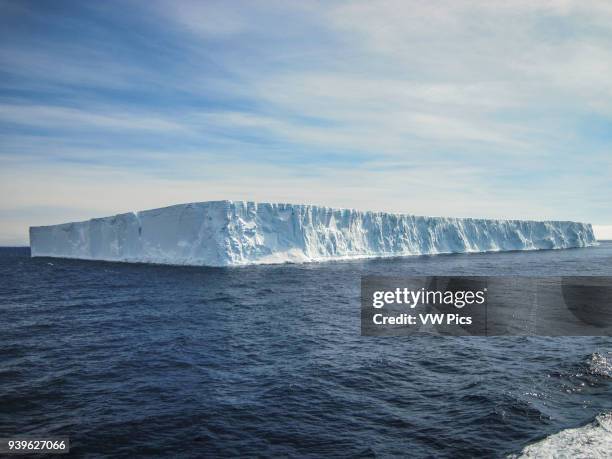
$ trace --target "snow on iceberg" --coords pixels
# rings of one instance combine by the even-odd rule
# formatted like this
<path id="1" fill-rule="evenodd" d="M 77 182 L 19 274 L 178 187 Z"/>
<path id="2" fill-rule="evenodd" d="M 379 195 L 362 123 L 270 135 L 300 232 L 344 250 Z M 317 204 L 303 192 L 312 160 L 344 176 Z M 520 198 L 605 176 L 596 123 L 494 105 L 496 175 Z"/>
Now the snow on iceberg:
<path id="1" fill-rule="evenodd" d="M 30 228 L 30 243 L 32 256 L 186 265 L 225 266 L 268 263 L 321 261 L 325 260 L 467 252 L 547 249 L 582 247 L 596 244 L 591 224 L 563 221 L 544 221 L 495 220 L 428 217 L 330 208 L 310 205 L 273 204 L 236 201 L 211 201 L 177 205 L 79 222 Z"/>

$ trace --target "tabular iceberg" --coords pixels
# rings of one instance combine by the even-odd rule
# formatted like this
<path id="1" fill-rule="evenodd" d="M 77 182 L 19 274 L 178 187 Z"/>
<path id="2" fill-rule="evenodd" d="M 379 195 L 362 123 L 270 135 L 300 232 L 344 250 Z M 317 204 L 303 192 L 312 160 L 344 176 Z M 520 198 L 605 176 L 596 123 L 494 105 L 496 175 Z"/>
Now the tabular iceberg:
<path id="1" fill-rule="evenodd" d="M 79 222 L 30 228 L 30 243 L 32 256 L 183 265 L 226 266 L 266 263 L 318 261 L 340 259 L 448 253 L 571 248 L 588 246 L 596 243 L 591 224 L 566 221 L 544 221 L 495 220 L 428 217 L 330 208 L 310 205 L 277 204 L 236 201 L 211 201 L 177 205 Z"/>

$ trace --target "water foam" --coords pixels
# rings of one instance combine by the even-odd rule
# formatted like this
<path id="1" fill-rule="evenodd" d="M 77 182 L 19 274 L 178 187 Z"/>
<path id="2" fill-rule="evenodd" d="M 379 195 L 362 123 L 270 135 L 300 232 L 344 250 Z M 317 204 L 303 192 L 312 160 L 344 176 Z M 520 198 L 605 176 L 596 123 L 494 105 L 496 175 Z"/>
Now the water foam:
<path id="1" fill-rule="evenodd" d="M 604 413 L 596 417 L 594 421 L 583 427 L 568 429 L 562 431 L 530 445 L 523 449 L 519 455 L 509 456 L 515 458 L 609 458 L 612 451 L 612 413 Z"/>
<path id="2" fill-rule="evenodd" d="M 612 378 L 612 353 L 608 353 L 604 354 L 596 352 L 590 355 L 586 362 L 587 366 L 587 370 L 589 374 L 596 376 L 601 376 L 609 378 Z"/>

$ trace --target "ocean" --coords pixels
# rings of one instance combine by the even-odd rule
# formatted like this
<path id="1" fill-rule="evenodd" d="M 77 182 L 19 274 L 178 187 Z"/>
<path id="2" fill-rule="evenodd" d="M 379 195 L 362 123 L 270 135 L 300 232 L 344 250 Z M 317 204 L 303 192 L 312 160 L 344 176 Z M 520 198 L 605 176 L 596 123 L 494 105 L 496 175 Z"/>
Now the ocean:
<path id="1" fill-rule="evenodd" d="M 360 278 L 364 275 L 519 275 L 523 276 L 612 275 L 612 241 L 595 247 L 564 250 L 445 255 L 304 264 L 266 265 L 232 268 L 181 267 L 39 258 L 31 259 L 27 248 L 0 248 L 0 436 L 69 436 L 73 457 L 212 457 L 235 456 L 352 457 L 508 457 L 533 444 L 529 453 L 537 455 L 563 447 L 564 438 L 579 439 L 595 430 L 604 443 L 612 437 L 606 420 L 612 410 L 612 337 L 360 337 Z M 586 456 L 599 453 L 585 442 Z"/>

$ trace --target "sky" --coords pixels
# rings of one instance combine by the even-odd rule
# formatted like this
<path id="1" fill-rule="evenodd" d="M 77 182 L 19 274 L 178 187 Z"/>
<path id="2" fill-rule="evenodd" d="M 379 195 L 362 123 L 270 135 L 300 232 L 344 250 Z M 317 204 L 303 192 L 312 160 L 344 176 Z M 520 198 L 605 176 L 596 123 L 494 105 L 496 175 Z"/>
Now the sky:
<path id="1" fill-rule="evenodd" d="M 572 220 L 594 223 L 600 236 L 612 237 L 612 2 L 583 0 L 451 1 L 171 1 L 37 2 L 0 0 L 0 245 L 28 244 L 28 226 L 60 223 L 186 202 L 226 199 L 298 203 L 438 216 Z"/>

